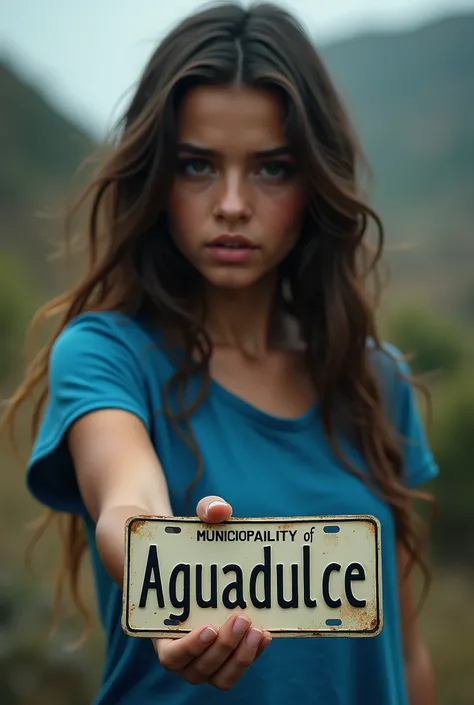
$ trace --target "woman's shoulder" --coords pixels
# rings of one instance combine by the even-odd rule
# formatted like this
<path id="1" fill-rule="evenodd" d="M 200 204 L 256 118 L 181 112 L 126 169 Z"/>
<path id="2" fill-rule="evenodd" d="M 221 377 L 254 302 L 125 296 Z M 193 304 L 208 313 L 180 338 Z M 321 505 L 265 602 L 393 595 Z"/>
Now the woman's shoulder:
<path id="1" fill-rule="evenodd" d="M 400 399 L 406 395 L 412 393 L 412 378 L 411 369 L 407 357 L 397 346 L 390 342 L 384 340 L 377 344 L 371 339 L 368 342 L 369 360 L 375 374 L 383 396 L 389 407 L 398 404 Z"/>
<path id="2" fill-rule="evenodd" d="M 54 342 L 51 353 L 51 360 L 53 364 L 63 361 L 67 363 L 84 357 L 107 361 L 119 360 L 125 362 L 129 360 L 138 362 L 143 365 L 151 353 L 153 363 L 155 367 L 159 359 L 164 366 L 167 359 L 164 350 L 164 337 L 159 328 L 150 326 L 143 318 L 112 310 L 84 312 L 80 314 L 67 323 Z"/>
<path id="3" fill-rule="evenodd" d="M 143 317 L 130 315 L 119 311 L 111 310 L 104 311 L 92 311 L 79 314 L 66 324 L 56 340 L 56 345 L 61 345 L 67 341 L 69 345 L 79 344 L 82 338 L 96 339 L 104 344 L 120 342 L 126 346 L 134 347 L 137 343 L 162 344 L 165 338 L 158 327 L 152 327 Z"/>
<path id="4" fill-rule="evenodd" d="M 377 374 L 392 381 L 399 380 L 410 376 L 410 367 L 407 358 L 397 346 L 386 340 L 382 340 L 378 345 L 371 337 L 367 344 L 369 360 Z"/>
<path id="5" fill-rule="evenodd" d="M 81 313 L 68 322 L 58 337 L 58 341 L 72 338 L 77 339 L 86 334 L 107 337 L 108 336 L 132 340 L 136 337 L 143 337 L 144 333 L 144 327 L 139 317 L 132 316 L 122 312 L 114 310 L 107 310 L 103 311 L 89 311 Z"/>

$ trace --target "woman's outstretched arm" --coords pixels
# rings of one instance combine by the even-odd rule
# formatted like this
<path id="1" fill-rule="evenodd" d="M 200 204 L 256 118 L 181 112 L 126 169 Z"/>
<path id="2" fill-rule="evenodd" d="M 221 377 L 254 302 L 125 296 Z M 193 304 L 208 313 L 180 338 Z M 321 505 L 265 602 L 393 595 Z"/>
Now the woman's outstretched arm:
<path id="1" fill-rule="evenodd" d="M 74 462 L 80 490 L 89 513 L 96 523 L 96 538 L 98 550 L 105 567 L 121 589 L 123 581 L 125 521 L 133 515 L 173 516 L 165 476 L 144 424 L 130 412 L 110 409 L 90 413 L 75 422 L 68 435 L 69 445 Z M 196 685 L 207 682 L 221 690 L 231 689 L 271 641 L 271 634 L 252 628 L 250 619 L 245 615 L 235 614 L 223 626 L 203 625 L 180 639 L 155 639 L 154 646 L 161 664 L 188 682 Z M 232 512 L 231 506 L 219 497 L 206 497 L 198 503 L 197 514 L 202 521 L 218 523 L 227 520 Z"/>

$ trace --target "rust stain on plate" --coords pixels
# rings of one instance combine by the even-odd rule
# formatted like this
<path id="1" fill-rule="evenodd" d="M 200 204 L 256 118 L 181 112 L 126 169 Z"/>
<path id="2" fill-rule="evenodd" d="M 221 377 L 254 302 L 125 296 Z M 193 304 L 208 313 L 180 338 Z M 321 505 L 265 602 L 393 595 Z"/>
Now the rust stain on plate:
<path id="1" fill-rule="evenodd" d="M 344 604 L 339 608 L 339 617 L 346 626 L 350 626 L 351 629 L 358 629 L 363 630 L 368 628 L 369 620 L 374 613 L 376 608 L 375 601 L 369 601 L 363 611 L 358 612 L 353 610 L 350 605 Z"/>
<path id="2" fill-rule="evenodd" d="M 148 521 L 144 519 L 136 519 L 138 520 L 134 520 L 131 524 L 131 532 L 134 534 L 139 535 L 144 527 L 145 526 L 146 527 L 148 523 Z"/>

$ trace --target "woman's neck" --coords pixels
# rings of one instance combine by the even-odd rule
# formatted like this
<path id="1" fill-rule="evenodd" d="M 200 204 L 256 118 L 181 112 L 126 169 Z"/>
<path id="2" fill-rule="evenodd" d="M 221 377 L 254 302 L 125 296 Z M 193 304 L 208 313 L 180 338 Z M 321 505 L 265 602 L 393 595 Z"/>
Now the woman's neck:
<path id="1" fill-rule="evenodd" d="M 239 349 L 243 354 L 253 359 L 264 358 L 276 338 L 280 336 L 279 316 L 276 305 L 276 278 L 272 281 L 262 280 L 251 287 L 243 289 L 231 289 L 223 290 L 208 286 L 205 291 L 205 309 L 203 317 L 203 322 L 215 346 L 231 347 Z"/>

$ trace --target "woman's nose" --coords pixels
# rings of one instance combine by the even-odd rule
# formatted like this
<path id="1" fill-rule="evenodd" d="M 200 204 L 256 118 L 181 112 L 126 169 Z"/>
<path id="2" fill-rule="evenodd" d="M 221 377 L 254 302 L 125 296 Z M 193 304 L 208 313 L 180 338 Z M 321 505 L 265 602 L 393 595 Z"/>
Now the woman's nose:
<path id="1" fill-rule="evenodd" d="M 244 177 L 239 174 L 230 174 L 223 178 L 218 191 L 215 207 L 215 213 L 216 217 L 232 222 L 238 222 L 248 220 L 251 214 L 251 209 L 249 189 L 245 181 Z"/>

